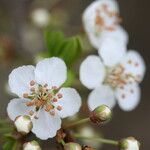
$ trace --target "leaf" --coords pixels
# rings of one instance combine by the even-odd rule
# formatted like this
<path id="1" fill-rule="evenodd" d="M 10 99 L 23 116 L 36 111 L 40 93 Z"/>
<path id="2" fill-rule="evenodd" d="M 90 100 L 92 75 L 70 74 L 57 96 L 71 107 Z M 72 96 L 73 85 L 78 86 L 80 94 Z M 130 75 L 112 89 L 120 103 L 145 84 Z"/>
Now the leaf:
<path id="1" fill-rule="evenodd" d="M 64 37 L 63 33 L 58 31 L 46 31 L 45 34 L 45 39 L 48 51 L 48 57 L 53 57 L 53 56 L 62 58 L 66 63 L 69 67 L 78 59 L 81 53 L 82 49 L 81 42 L 81 38 L 80 40 L 79 36 L 76 36 L 68 38 Z"/>
<path id="2" fill-rule="evenodd" d="M 5 143 L 3 145 L 3 150 L 16 150 L 17 146 L 18 143 L 16 139 L 13 138 L 10 134 L 6 134 L 4 139 L 5 141 Z"/>

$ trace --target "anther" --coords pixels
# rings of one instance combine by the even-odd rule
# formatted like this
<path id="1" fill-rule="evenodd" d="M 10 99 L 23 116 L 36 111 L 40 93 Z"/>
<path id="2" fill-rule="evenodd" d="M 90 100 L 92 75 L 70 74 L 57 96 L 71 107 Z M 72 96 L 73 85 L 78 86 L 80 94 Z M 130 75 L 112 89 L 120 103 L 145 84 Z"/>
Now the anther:
<path id="1" fill-rule="evenodd" d="M 53 106 L 51 105 L 46 105 L 45 111 L 49 112 L 49 111 L 53 109 Z"/>
<path id="2" fill-rule="evenodd" d="M 33 92 L 35 92 L 35 88 L 33 86 L 30 90 Z"/>
<path id="3" fill-rule="evenodd" d="M 30 82 L 30 86 L 34 86 L 35 85 L 35 81 L 33 80 Z"/>
<path id="4" fill-rule="evenodd" d="M 59 98 L 59 99 L 63 97 L 61 93 L 58 93 L 57 97 Z"/>
<path id="5" fill-rule="evenodd" d="M 26 106 L 33 106 L 34 105 L 34 101 L 29 101 L 31 102 L 26 102 Z"/>
<path id="6" fill-rule="evenodd" d="M 31 110 L 29 113 L 30 116 L 33 116 L 34 112 L 34 111 Z"/>
<path id="7" fill-rule="evenodd" d="M 44 87 L 47 87 L 48 85 L 49 84 L 45 84 Z"/>
<path id="8" fill-rule="evenodd" d="M 52 111 L 51 110 L 50 115 L 54 116 L 55 115 L 55 111 Z"/>
<path id="9" fill-rule="evenodd" d="M 57 98 L 53 98 L 53 102 L 57 102 L 58 101 Z"/>
<path id="10" fill-rule="evenodd" d="M 38 119 L 40 117 L 34 116 L 35 119 Z"/>
<path id="11" fill-rule="evenodd" d="M 28 93 L 24 93 L 23 96 L 24 98 L 28 98 Z"/>
<path id="12" fill-rule="evenodd" d="M 57 110 L 61 111 L 62 109 L 62 107 L 61 106 L 57 106 Z"/>

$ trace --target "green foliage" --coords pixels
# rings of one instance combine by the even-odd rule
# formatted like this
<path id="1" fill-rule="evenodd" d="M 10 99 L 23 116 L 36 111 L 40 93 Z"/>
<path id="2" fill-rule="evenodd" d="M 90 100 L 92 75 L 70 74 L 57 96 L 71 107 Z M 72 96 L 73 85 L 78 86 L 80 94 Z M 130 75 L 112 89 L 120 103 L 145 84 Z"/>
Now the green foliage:
<path id="1" fill-rule="evenodd" d="M 69 68 L 77 59 L 78 59 L 80 55 L 82 50 L 81 41 L 79 37 L 80 36 L 77 36 L 66 38 L 62 32 L 58 31 L 46 31 L 45 34 L 45 40 L 48 51 L 48 57 L 52 57 L 54 56 L 59 57 L 63 59 Z"/>
<path id="2" fill-rule="evenodd" d="M 15 138 L 14 137 L 12 133 L 14 132 L 14 127 L 10 122 L 9 120 L 2 120 L 1 118 L 0 123 L 0 138 L 2 139 L 3 143 L 3 150 L 17 150 L 19 143 L 19 141 Z"/>
<path id="3" fill-rule="evenodd" d="M 3 145 L 3 150 L 17 150 L 17 144 L 18 144 L 17 140 L 13 138 L 10 134 L 5 134 L 4 139 L 5 143 Z"/>

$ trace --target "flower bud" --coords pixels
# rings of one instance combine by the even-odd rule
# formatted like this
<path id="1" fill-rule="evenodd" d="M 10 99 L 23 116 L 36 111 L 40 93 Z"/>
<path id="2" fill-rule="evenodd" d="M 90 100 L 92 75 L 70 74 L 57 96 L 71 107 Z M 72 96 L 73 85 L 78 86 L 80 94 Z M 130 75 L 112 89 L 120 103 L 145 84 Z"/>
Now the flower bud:
<path id="1" fill-rule="evenodd" d="M 16 117 L 16 118 L 14 123 L 17 130 L 19 132 L 23 134 L 28 134 L 31 130 L 33 126 L 32 122 L 29 116 L 20 116 Z"/>
<path id="2" fill-rule="evenodd" d="M 121 140 L 120 144 L 119 145 L 120 150 L 139 150 L 140 145 L 138 141 L 133 137 L 128 137 L 128 138 Z"/>
<path id="3" fill-rule="evenodd" d="M 70 142 L 70 143 L 65 144 L 64 146 L 64 150 L 82 150 L 82 147 L 77 143 Z"/>
<path id="4" fill-rule="evenodd" d="M 23 145 L 23 150 L 41 150 L 40 146 L 39 145 L 36 141 L 30 141 L 32 142 L 28 142 Z"/>
<path id="5" fill-rule="evenodd" d="M 94 109 L 95 110 L 91 112 L 90 119 L 93 123 L 98 123 L 96 124 L 103 123 L 104 123 L 110 120 L 112 115 L 111 111 L 109 107 L 105 105 L 102 105 L 98 107 Z"/>
<path id="6" fill-rule="evenodd" d="M 95 149 L 89 146 L 85 146 L 84 145 L 83 150 L 95 150 Z"/>

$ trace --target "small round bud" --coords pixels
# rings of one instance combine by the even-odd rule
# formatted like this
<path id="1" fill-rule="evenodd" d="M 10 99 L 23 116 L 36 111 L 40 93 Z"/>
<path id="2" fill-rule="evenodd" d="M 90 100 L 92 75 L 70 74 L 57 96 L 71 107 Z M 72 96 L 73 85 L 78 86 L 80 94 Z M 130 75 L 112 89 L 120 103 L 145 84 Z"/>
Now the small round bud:
<path id="1" fill-rule="evenodd" d="M 65 144 L 64 146 L 64 150 L 82 150 L 82 147 L 77 143 L 70 142 L 70 143 Z"/>
<path id="2" fill-rule="evenodd" d="M 28 142 L 23 145 L 23 150 L 41 150 L 41 148 L 39 144 L 35 141 L 30 141 L 32 142 Z"/>
<path id="3" fill-rule="evenodd" d="M 95 110 L 91 112 L 90 119 L 93 123 L 98 123 L 96 124 L 103 123 L 104 123 L 110 120 L 112 115 L 112 113 L 109 107 L 105 105 L 102 105 L 98 107 L 94 109 Z"/>
<path id="4" fill-rule="evenodd" d="M 128 137 L 128 138 L 121 140 L 119 146 L 120 150 L 139 150 L 140 146 L 139 142 L 133 137 Z"/>
<path id="5" fill-rule="evenodd" d="M 32 122 L 29 116 L 20 116 L 16 117 L 16 118 L 14 123 L 17 130 L 19 132 L 23 134 L 28 134 L 31 130 L 33 126 Z"/>

